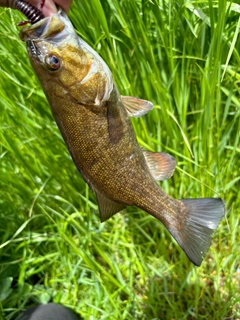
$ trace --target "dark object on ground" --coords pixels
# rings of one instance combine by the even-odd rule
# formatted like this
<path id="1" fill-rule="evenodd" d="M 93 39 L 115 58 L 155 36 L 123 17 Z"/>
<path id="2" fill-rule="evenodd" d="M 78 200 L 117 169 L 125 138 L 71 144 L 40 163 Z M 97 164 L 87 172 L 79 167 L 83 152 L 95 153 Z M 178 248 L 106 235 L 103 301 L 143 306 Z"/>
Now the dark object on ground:
<path id="1" fill-rule="evenodd" d="M 78 315 L 69 309 L 61 305 L 52 303 L 48 303 L 50 304 L 43 304 L 31 307 L 22 313 L 17 319 L 18 320 L 78 320 L 80 319 Z"/>

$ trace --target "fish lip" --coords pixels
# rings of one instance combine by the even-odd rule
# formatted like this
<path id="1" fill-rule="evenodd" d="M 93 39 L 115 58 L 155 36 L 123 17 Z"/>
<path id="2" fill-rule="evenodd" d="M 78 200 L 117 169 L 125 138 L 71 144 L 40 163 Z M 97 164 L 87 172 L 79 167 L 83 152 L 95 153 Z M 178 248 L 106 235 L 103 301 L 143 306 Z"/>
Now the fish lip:
<path id="1" fill-rule="evenodd" d="M 30 26 L 22 28 L 19 33 L 19 36 L 22 41 L 26 42 L 30 39 L 36 41 L 44 40 L 49 39 L 56 39 L 53 42 L 60 40 L 62 41 L 64 38 L 68 37 L 69 31 L 73 34 L 74 30 L 70 22 L 70 29 L 72 30 L 66 30 L 69 29 L 69 24 L 66 13 L 60 8 L 59 8 L 57 13 L 51 15 L 42 19 L 38 22 Z M 49 34 L 48 30 L 56 30 L 56 34 Z M 56 36 L 61 33 L 61 37 L 60 39 Z M 54 29 L 51 28 L 52 23 Z"/>
<path id="2" fill-rule="evenodd" d="M 33 25 L 23 28 L 20 30 L 19 35 L 20 39 L 25 42 L 28 42 L 28 40 L 36 40 L 41 37 L 41 34 L 43 34 L 45 29 L 47 28 L 51 20 L 51 16 L 43 19 Z M 36 31 L 35 32 L 35 33 L 32 32 Z"/>

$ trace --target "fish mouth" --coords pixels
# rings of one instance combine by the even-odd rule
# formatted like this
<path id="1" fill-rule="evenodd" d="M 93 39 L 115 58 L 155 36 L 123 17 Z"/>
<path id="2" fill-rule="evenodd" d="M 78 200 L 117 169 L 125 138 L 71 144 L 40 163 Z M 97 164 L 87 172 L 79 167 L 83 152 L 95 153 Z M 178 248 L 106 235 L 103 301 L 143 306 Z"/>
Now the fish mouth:
<path id="1" fill-rule="evenodd" d="M 50 24 L 50 20 L 53 18 L 50 16 L 51 17 L 47 17 L 32 25 L 21 29 L 19 33 L 19 36 L 22 41 L 26 42 L 29 40 L 36 40 L 42 37 L 47 29 L 48 29 L 48 25 Z"/>
<path id="2" fill-rule="evenodd" d="M 46 52 L 49 45 L 53 48 L 57 47 L 65 42 L 69 42 L 77 44 L 80 42 L 75 39 L 75 32 L 65 12 L 60 8 L 59 8 L 58 12 L 50 16 L 44 18 L 38 22 L 30 26 L 22 28 L 19 33 L 19 36 L 22 41 L 26 42 L 28 52 L 32 57 L 36 58 L 36 57 L 40 58 L 40 56 Z"/>
<path id="3" fill-rule="evenodd" d="M 67 17 L 64 11 L 60 8 L 59 9 L 57 13 L 50 16 L 44 18 L 38 22 L 30 26 L 21 29 L 19 33 L 19 36 L 22 41 L 27 42 L 30 40 L 34 41 L 47 40 L 50 42 L 59 42 L 59 40 L 63 40 L 65 38 L 63 37 L 67 35 L 67 31 L 63 32 L 66 28 L 69 29 Z"/>
<path id="4" fill-rule="evenodd" d="M 55 19 L 51 16 L 45 18 L 34 24 L 28 27 L 26 27 L 20 30 L 19 35 L 20 39 L 26 43 L 28 54 L 34 58 L 40 58 L 42 54 L 42 50 L 39 48 L 44 48 L 43 44 L 43 40 L 47 38 L 48 30 L 51 30 L 52 20 Z M 65 27 L 63 26 L 62 26 L 61 30 Z"/>
<path id="5" fill-rule="evenodd" d="M 50 16 L 44 18 L 38 22 L 30 26 L 20 29 L 19 36 L 22 41 L 26 42 L 28 53 L 33 58 L 37 58 L 38 60 L 42 60 L 43 56 L 47 51 L 48 46 L 56 47 L 60 44 L 64 42 L 69 35 L 69 24 L 66 18 L 67 17 L 64 11 L 60 7 L 58 12 Z"/>

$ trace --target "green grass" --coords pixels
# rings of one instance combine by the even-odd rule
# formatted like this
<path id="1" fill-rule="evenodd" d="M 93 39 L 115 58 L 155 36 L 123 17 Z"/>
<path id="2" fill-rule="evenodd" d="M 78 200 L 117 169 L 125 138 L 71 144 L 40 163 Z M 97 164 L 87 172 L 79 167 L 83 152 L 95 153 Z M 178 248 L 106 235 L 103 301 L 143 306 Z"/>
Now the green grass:
<path id="1" fill-rule="evenodd" d="M 214 235 L 211 247 L 201 267 L 197 268 L 192 265 L 161 224 L 149 215 L 135 208 L 129 208 L 103 224 L 98 221 L 96 199 L 86 185 L 73 164 L 54 121 L 41 88 L 29 64 L 24 44 L 19 39 L 16 23 L 24 18 L 18 13 L 5 8 L 0 11 L 0 234 L 0 319 L 15 319 L 18 314 L 30 305 L 52 301 L 66 305 L 76 311 L 84 319 L 189 319 L 240 319 L 240 275 L 239 270 L 240 258 L 240 176 L 239 172 L 240 146 L 240 37 L 240 6 L 236 2 L 220 0 L 199 1 L 115 0 L 75 0 L 70 13 L 70 17 L 80 36 L 90 44 L 108 63 L 120 92 L 124 95 L 138 96 L 152 101 L 156 108 L 146 116 L 132 121 L 140 144 L 148 150 L 170 152 L 177 160 L 178 165 L 173 178 L 160 184 L 164 190 L 175 198 L 204 197 L 221 196 L 226 202 L 227 213 Z"/>

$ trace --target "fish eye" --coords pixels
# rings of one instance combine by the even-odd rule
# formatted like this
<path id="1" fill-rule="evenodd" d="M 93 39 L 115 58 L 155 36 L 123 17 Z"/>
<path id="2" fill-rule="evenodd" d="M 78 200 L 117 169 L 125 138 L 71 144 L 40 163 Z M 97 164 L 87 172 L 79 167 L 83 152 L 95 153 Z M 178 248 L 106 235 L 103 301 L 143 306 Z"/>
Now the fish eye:
<path id="1" fill-rule="evenodd" d="M 45 60 L 46 66 L 48 70 L 53 71 L 59 70 L 61 66 L 61 62 L 58 56 L 54 54 L 48 54 L 45 58 Z"/>

